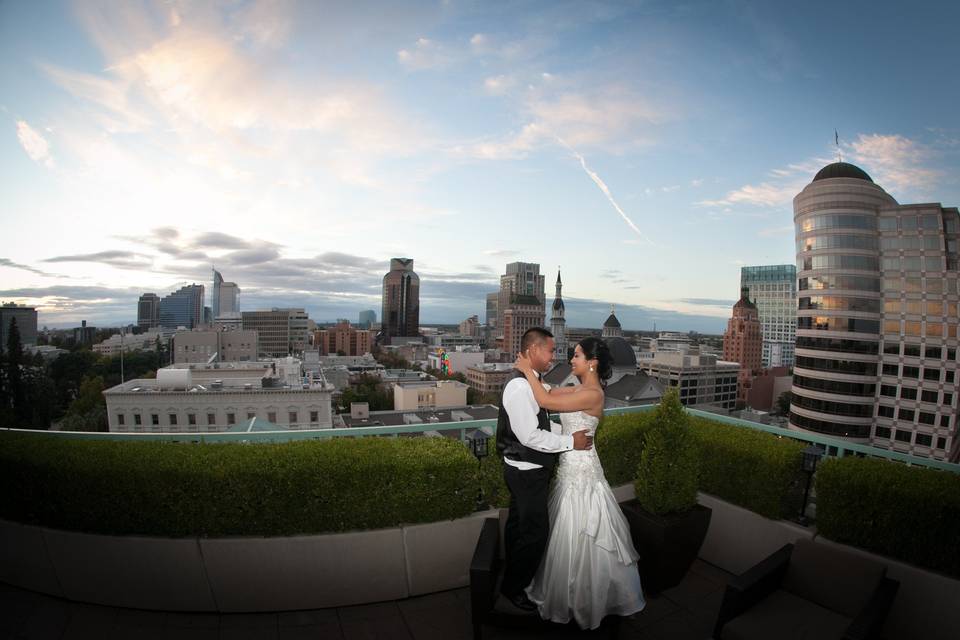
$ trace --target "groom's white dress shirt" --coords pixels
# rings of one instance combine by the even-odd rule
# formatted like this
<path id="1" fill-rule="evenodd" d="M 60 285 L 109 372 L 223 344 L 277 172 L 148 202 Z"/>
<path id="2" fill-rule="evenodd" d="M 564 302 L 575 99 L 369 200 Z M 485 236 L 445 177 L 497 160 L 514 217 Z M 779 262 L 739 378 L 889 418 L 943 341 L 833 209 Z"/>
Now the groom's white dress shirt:
<path id="1" fill-rule="evenodd" d="M 551 421 L 551 431 L 539 429 L 537 415 L 541 409 L 536 401 L 528 379 L 519 377 L 511 379 L 505 387 L 502 398 L 504 410 L 507 412 L 512 430 L 521 444 L 532 449 L 547 453 L 558 453 L 573 450 L 573 435 L 560 435 L 562 427 L 557 423 Z M 543 466 L 530 462 L 511 460 L 504 457 L 504 462 L 520 470 L 539 469 Z"/>

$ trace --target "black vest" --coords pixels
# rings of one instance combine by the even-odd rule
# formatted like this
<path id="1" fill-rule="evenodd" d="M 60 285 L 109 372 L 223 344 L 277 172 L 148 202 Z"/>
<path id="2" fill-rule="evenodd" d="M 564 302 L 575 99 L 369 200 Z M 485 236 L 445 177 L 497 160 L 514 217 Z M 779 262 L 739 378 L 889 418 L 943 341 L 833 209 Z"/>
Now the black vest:
<path id="1" fill-rule="evenodd" d="M 521 444 L 511 428 L 509 417 L 503 406 L 503 399 L 501 394 L 498 419 L 496 440 L 497 448 L 503 457 L 518 461 L 523 461 L 540 465 L 547 469 L 552 469 L 556 462 L 557 454 L 541 452 L 527 447 Z M 538 423 L 537 428 L 546 431 L 551 431 L 549 416 L 545 409 L 541 408 L 537 415 Z M 526 376 L 517 370 L 513 378 L 522 378 Z"/>

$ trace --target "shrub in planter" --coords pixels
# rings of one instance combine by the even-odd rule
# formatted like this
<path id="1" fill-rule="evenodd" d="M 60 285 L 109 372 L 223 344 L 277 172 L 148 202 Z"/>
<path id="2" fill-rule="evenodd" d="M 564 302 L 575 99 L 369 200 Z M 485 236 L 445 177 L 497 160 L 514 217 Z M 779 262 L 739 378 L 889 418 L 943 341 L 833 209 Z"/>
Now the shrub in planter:
<path id="1" fill-rule="evenodd" d="M 629 522 L 634 543 L 641 556 L 640 571 L 645 590 L 652 595 L 680 583 L 695 559 L 704 540 L 711 516 L 710 509 L 697 504 L 698 472 L 698 449 L 690 431 L 689 420 L 681 403 L 676 389 L 669 389 L 654 414 L 649 428 L 645 433 L 644 444 L 635 484 L 637 499 L 625 504 L 623 508 Z"/>
<path id="2" fill-rule="evenodd" d="M 633 483 L 637 477 L 637 472 L 644 446 L 645 435 L 653 423 L 654 411 L 647 411 L 642 413 L 628 413 L 604 417 L 596 432 L 595 447 L 602 464 L 605 476 L 611 486 Z"/>

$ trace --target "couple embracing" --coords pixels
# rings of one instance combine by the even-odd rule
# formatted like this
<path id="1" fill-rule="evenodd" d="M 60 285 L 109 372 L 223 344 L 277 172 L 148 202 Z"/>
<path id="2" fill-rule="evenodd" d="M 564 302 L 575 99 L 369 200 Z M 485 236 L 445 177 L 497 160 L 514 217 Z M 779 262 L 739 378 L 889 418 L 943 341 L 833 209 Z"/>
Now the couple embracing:
<path id="1" fill-rule="evenodd" d="M 581 385 L 549 389 L 540 381 L 540 374 L 547 370 L 554 355 L 555 340 L 549 330 L 534 327 L 524 333 L 515 366 L 517 372 L 504 388 L 497 430 L 497 447 L 504 459 L 504 477 L 512 498 L 505 530 L 506 566 L 500 592 L 517 608 L 527 611 L 538 610 L 541 618 L 564 624 L 574 619 L 581 628 L 595 629 L 606 615 L 631 615 L 645 607 L 637 565 L 638 555 L 632 543 L 628 525 L 605 478 L 592 441 L 604 408 L 603 382 L 611 376 L 612 359 L 606 343 L 592 336 L 578 343 L 570 364 Z M 547 410 L 560 412 L 560 424 L 551 423 Z M 556 479 L 551 489 L 551 475 L 556 465 Z"/>

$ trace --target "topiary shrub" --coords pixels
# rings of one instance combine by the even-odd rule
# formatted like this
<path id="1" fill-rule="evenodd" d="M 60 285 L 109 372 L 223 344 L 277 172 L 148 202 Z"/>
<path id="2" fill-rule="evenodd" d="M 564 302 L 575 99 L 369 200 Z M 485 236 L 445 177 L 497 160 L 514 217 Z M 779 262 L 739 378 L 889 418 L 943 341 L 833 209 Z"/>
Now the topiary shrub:
<path id="1" fill-rule="evenodd" d="M 699 461 L 697 447 L 690 430 L 688 417 L 680 401 L 677 389 L 671 388 L 664 395 L 652 418 L 652 424 L 646 432 L 635 484 L 637 500 L 644 509 L 656 515 L 687 512 L 697 503 L 698 475 Z"/>

